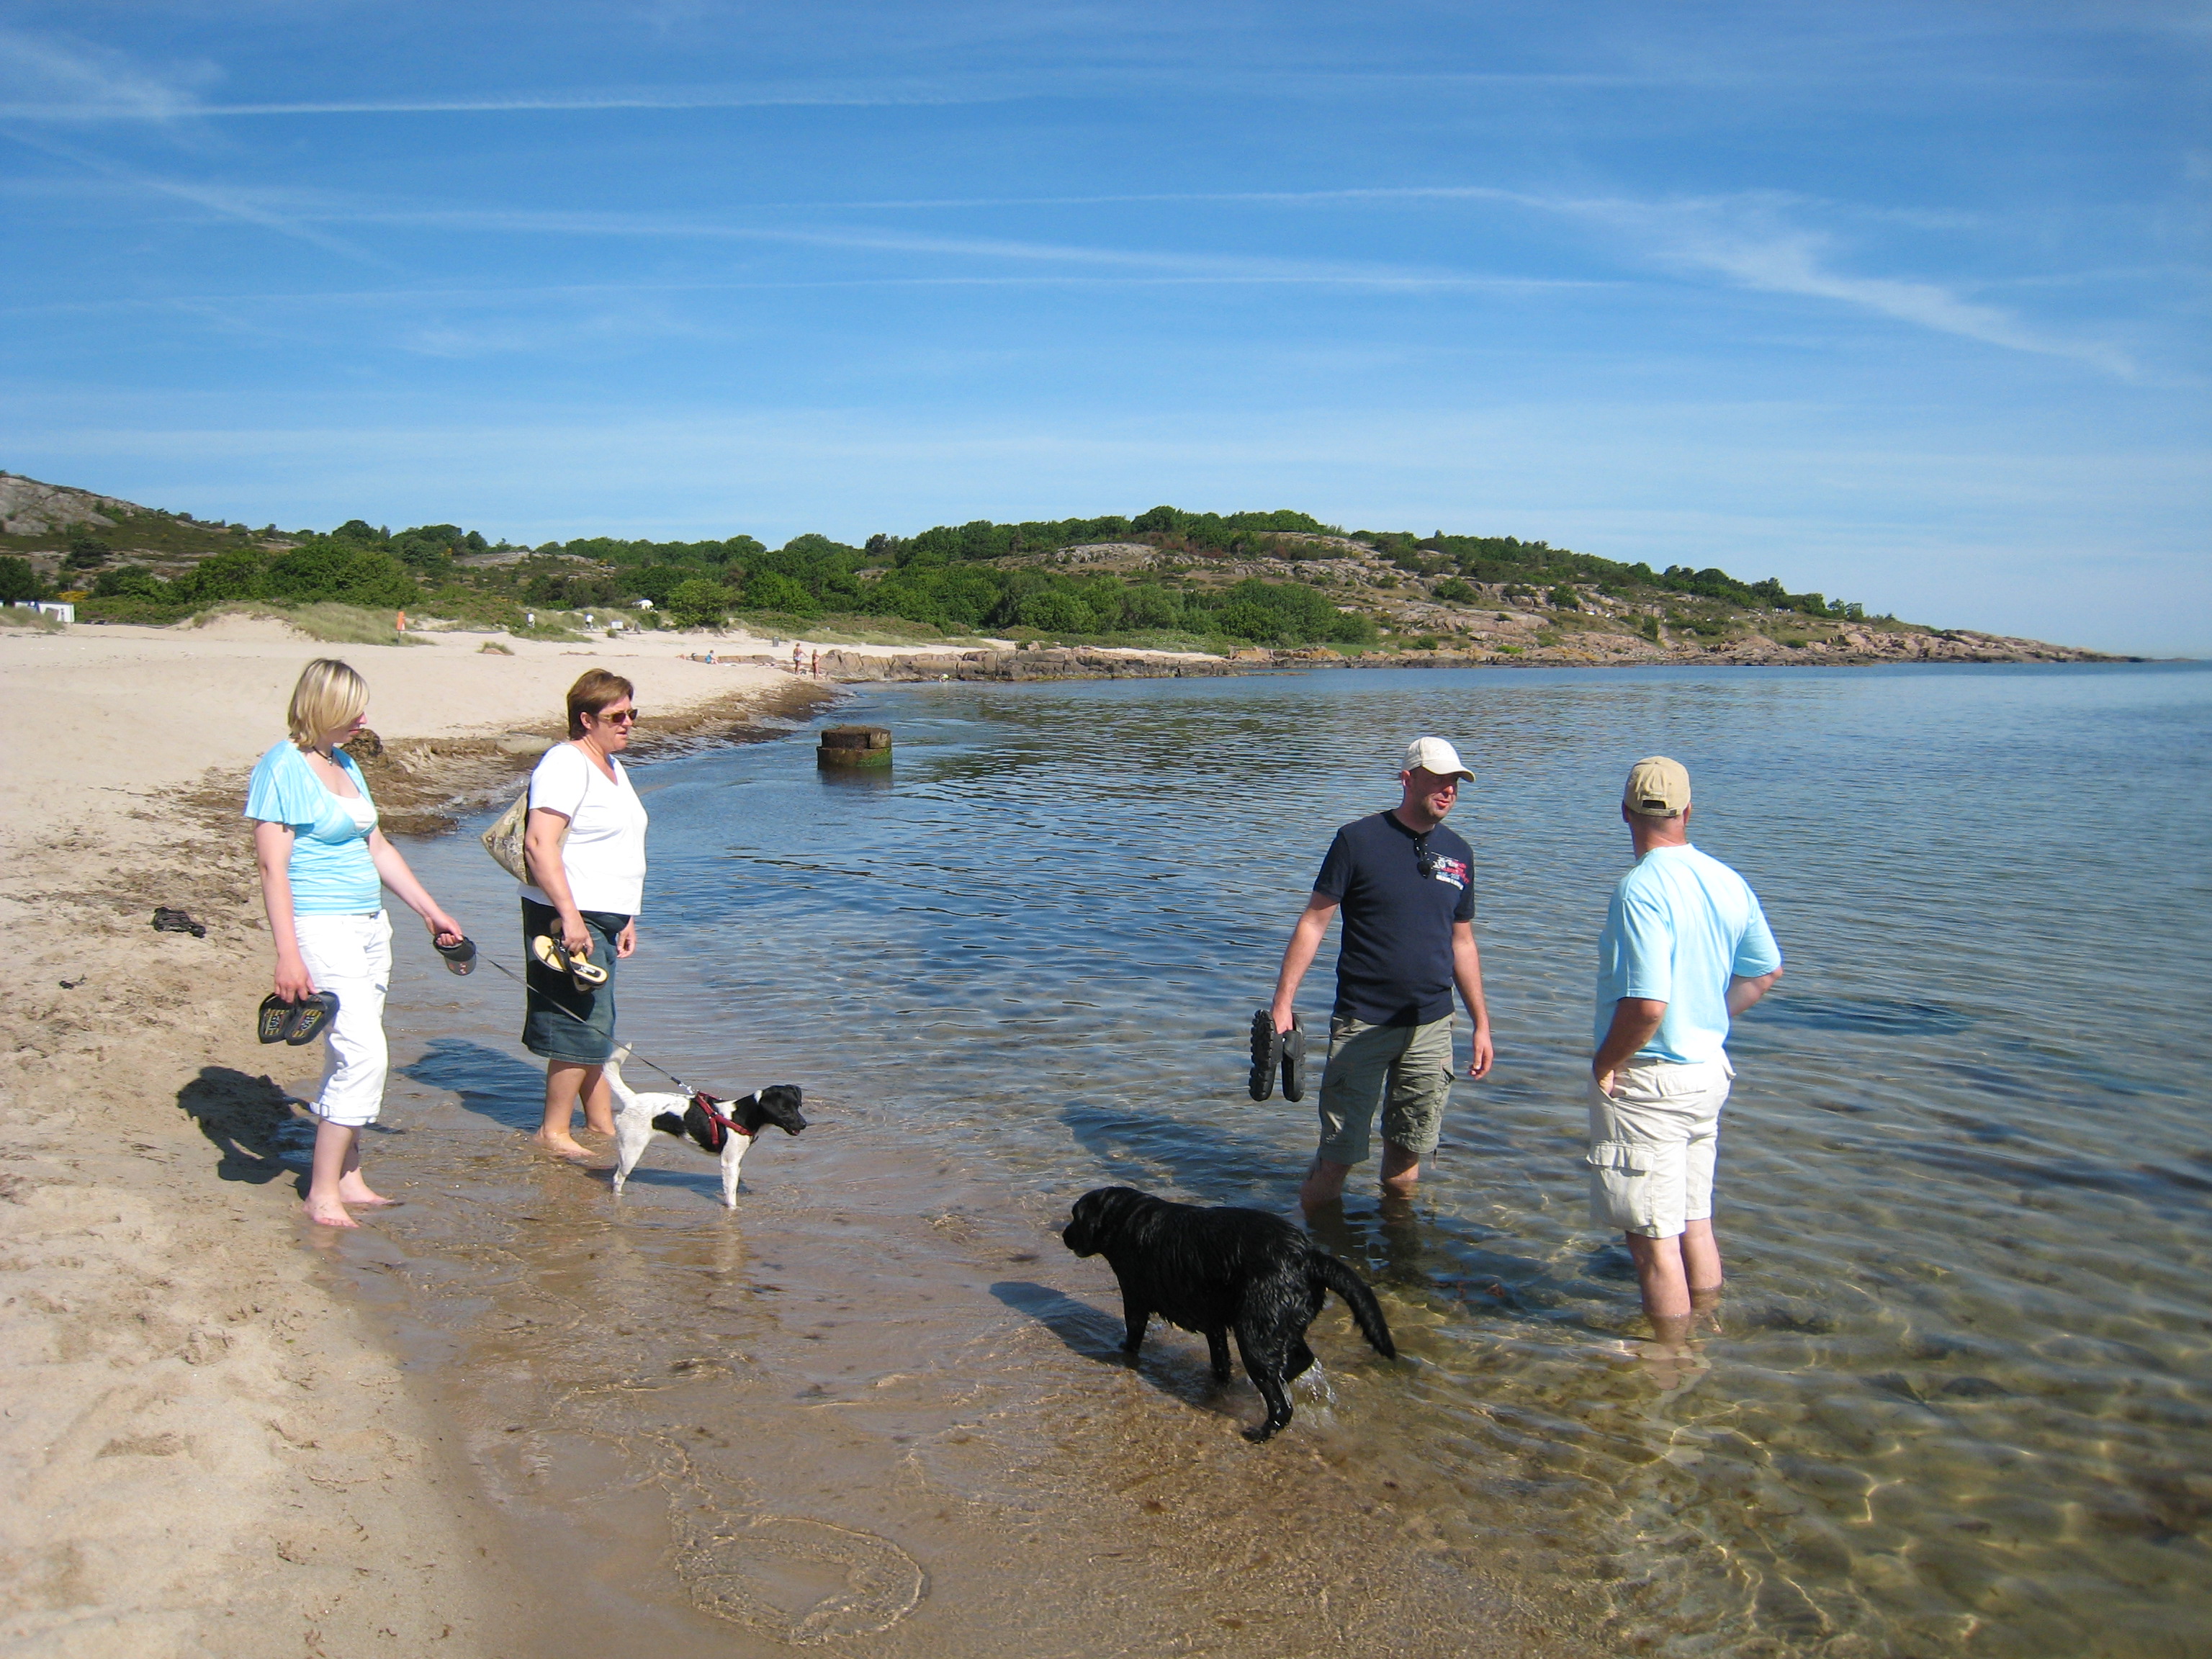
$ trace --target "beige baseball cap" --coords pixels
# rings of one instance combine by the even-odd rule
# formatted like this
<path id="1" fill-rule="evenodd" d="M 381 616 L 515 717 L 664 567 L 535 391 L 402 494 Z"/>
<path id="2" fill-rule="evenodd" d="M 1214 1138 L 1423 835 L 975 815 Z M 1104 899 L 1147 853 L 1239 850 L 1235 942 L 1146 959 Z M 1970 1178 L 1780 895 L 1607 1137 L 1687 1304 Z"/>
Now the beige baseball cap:
<path id="1" fill-rule="evenodd" d="M 1692 799 L 1690 778 L 1686 768 L 1680 763 L 1661 755 L 1640 759 L 1631 769 L 1623 793 L 1623 804 L 1631 812 L 1647 817 L 1673 817 L 1689 807 Z"/>
<path id="2" fill-rule="evenodd" d="M 1455 747 L 1446 740 L 1432 737 L 1420 737 L 1408 744 L 1402 770 L 1425 770 L 1436 775 L 1455 775 L 1471 783 L 1474 781 L 1474 774 L 1463 764 Z"/>

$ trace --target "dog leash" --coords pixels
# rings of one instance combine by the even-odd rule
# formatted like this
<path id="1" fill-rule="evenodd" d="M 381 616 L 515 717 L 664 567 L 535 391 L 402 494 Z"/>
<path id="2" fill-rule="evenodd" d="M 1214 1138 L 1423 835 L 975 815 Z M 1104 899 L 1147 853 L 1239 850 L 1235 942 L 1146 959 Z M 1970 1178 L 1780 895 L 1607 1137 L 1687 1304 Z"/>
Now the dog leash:
<path id="1" fill-rule="evenodd" d="M 720 1099 L 695 1087 L 677 1075 L 633 1048 L 625 1058 L 636 1060 L 668 1079 L 695 1100 L 699 1102 L 710 1116 L 718 1116 L 714 1109 Z M 531 989 L 526 979 L 496 958 L 483 954 L 481 958 L 524 988 L 526 993 Z M 588 1027 L 589 1022 L 548 997 L 542 998 L 545 1004 L 579 1024 Z"/>

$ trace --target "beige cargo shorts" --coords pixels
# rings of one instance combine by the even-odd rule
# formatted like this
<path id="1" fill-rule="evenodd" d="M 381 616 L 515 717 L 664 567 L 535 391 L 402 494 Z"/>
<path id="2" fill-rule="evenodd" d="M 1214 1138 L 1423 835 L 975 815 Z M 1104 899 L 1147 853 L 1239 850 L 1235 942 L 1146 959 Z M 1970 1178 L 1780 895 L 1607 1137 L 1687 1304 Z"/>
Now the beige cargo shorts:
<path id="1" fill-rule="evenodd" d="M 1614 1073 L 1613 1096 L 1600 1093 L 1594 1079 L 1588 1085 L 1589 1194 L 1594 1225 L 1659 1239 L 1681 1235 L 1688 1221 L 1711 1218 L 1719 1119 L 1731 1085 L 1733 1071 L 1724 1056 L 1705 1063 L 1681 1064 L 1660 1060 L 1632 1061 Z"/>
<path id="2" fill-rule="evenodd" d="M 1455 1017 L 1449 1015 L 1420 1025 L 1376 1025 L 1343 1016 L 1331 1018 L 1329 1055 L 1318 1094 L 1321 1136 L 1317 1158 L 1346 1165 L 1362 1164 L 1370 1158 L 1371 1127 L 1378 1109 L 1382 1109 L 1383 1137 L 1425 1158 L 1436 1148 L 1454 1074 L 1453 1030 Z"/>

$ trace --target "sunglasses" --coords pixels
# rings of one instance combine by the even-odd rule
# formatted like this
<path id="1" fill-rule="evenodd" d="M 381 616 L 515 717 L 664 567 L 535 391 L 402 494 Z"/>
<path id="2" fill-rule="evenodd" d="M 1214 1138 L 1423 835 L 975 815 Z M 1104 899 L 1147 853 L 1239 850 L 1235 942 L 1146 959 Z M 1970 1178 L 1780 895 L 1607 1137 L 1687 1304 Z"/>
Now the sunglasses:
<path id="1" fill-rule="evenodd" d="M 597 714 L 592 718 L 606 723 L 628 724 L 635 722 L 639 717 L 639 711 L 633 708 L 617 711 L 606 711 Z"/>

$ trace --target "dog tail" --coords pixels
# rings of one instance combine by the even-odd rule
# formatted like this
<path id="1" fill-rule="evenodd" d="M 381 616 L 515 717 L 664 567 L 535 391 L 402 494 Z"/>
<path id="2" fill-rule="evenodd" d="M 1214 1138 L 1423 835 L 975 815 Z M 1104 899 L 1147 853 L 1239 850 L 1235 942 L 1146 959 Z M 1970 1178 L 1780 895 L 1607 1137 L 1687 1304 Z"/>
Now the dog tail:
<path id="1" fill-rule="evenodd" d="M 1309 1255 L 1312 1270 L 1322 1285 L 1335 1291 L 1346 1302 L 1364 1335 L 1378 1352 L 1387 1358 L 1396 1358 L 1396 1349 L 1379 1304 L 1368 1285 L 1348 1267 L 1333 1256 L 1316 1250 Z"/>
<path id="2" fill-rule="evenodd" d="M 680 1139 L 686 1135 L 686 1127 L 682 1115 L 673 1112 L 664 1112 L 656 1115 L 652 1121 L 653 1128 Z"/>
<path id="3" fill-rule="evenodd" d="M 627 1106 L 632 1098 L 632 1092 L 627 1086 L 621 1074 L 621 1066 L 631 1052 L 629 1046 L 626 1044 L 614 1049 L 603 1064 L 604 1073 L 612 1091 L 623 1105 Z"/>

